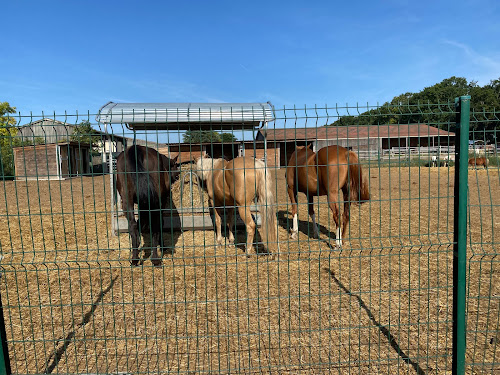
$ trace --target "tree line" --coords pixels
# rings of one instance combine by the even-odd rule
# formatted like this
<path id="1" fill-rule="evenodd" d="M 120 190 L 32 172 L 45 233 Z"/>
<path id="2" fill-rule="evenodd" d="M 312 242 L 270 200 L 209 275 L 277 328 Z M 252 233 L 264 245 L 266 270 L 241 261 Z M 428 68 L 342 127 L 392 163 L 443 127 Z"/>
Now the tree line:
<path id="1" fill-rule="evenodd" d="M 336 126 L 357 125 L 377 125 L 423 123 L 453 131 L 455 119 L 454 115 L 449 113 L 454 111 L 454 98 L 466 95 L 471 95 L 471 116 L 470 129 L 476 131 L 483 131 L 500 130 L 500 78 L 493 80 L 483 86 L 479 86 L 476 81 L 469 81 L 465 78 L 453 76 L 415 93 L 408 92 L 394 97 L 390 102 L 386 102 L 381 106 L 366 111 L 356 116 L 343 116 L 330 125 Z"/>

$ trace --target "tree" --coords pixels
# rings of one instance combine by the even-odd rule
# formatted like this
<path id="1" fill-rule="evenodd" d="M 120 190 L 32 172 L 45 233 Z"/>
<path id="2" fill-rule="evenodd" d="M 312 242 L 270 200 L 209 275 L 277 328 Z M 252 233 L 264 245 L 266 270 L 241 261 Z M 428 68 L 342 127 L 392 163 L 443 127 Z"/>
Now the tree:
<path id="1" fill-rule="evenodd" d="M 99 142 L 101 141 L 101 134 L 91 126 L 91 123 L 87 120 L 83 120 L 74 130 L 72 135 L 70 136 L 71 141 L 78 142 L 81 144 L 90 144 L 93 150 L 96 151 L 99 146 Z"/>
<path id="2" fill-rule="evenodd" d="M 233 135 L 235 134 L 229 133 L 222 133 L 220 134 L 221 140 L 221 142 L 226 143 L 233 143 L 237 141 L 237 138 Z"/>
<path id="3" fill-rule="evenodd" d="M 219 133 L 215 131 L 199 130 L 188 130 L 183 136 L 183 141 L 186 143 L 220 143 L 218 142 L 230 143 L 234 142 L 238 139 L 231 133 Z"/>
<path id="4" fill-rule="evenodd" d="M 454 98 L 464 95 L 471 95 L 471 130 L 491 130 L 500 128 L 499 114 L 500 108 L 500 79 L 490 81 L 490 83 L 482 87 L 475 81 L 468 82 L 466 78 L 452 76 L 432 86 L 425 88 L 417 93 L 406 93 L 396 96 L 389 102 L 385 103 L 380 107 L 366 111 L 357 116 L 345 116 L 341 117 L 331 125 L 339 126 L 352 125 L 376 125 L 422 123 L 432 124 L 453 129 L 454 119 L 449 113 L 454 111 L 453 102 Z"/>
<path id="5" fill-rule="evenodd" d="M 9 102 L 0 102 L 0 177 L 2 178 L 14 176 L 14 164 L 13 151 L 12 149 L 15 144 L 16 138 L 13 137 L 17 134 L 17 128 L 14 127 L 17 123 L 16 119 L 9 115 L 16 113 L 16 108 L 10 106 Z"/>

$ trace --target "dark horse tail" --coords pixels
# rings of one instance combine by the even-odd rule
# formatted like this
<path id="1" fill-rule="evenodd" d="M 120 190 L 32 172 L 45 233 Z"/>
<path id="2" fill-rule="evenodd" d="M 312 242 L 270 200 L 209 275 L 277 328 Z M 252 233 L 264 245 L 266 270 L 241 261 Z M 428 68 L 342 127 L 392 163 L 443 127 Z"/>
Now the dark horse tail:
<path id="1" fill-rule="evenodd" d="M 370 199 L 370 195 L 367 181 L 363 177 L 362 169 L 356 154 L 349 150 L 348 158 L 349 174 L 350 182 L 349 201 L 354 202 L 364 203 Z"/>
<path id="2" fill-rule="evenodd" d="M 139 215 L 139 226 L 143 235 L 147 235 L 150 229 L 152 233 L 157 233 L 161 231 L 161 213 L 160 198 L 156 184 L 158 180 L 146 169 L 145 165 L 148 155 L 143 151 L 148 150 L 142 147 L 132 146 L 127 151 L 127 156 L 126 160 L 128 165 L 127 169 L 131 172 L 130 175 L 136 188 L 136 193 Z M 149 157 L 156 157 L 149 155 Z"/>

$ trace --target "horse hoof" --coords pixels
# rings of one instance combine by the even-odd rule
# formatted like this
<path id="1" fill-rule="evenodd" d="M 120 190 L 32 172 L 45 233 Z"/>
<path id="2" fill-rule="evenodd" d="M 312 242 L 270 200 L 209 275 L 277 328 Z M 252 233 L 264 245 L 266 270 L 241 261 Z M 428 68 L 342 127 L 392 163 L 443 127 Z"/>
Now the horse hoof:
<path id="1" fill-rule="evenodd" d="M 131 266 L 135 267 L 139 265 L 139 261 L 138 259 L 136 260 L 132 260 L 131 262 Z"/>
<path id="2" fill-rule="evenodd" d="M 298 236 L 298 233 L 296 232 L 291 232 L 290 234 L 290 238 L 294 240 L 296 240 Z"/>
<path id="3" fill-rule="evenodd" d="M 158 259 L 155 259 L 151 260 L 152 264 L 156 267 L 158 267 L 162 265 L 162 261 Z"/>

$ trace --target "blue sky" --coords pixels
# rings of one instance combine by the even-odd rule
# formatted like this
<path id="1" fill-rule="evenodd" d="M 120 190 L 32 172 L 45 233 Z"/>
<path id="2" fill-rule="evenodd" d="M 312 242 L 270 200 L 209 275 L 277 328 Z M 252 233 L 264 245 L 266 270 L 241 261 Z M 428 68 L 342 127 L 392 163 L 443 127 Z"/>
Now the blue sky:
<path id="1" fill-rule="evenodd" d="M 500 2 L 496 0 L 456 1 L 376 1 L 175 1 L 26 1 L 14 0 L 2 5 L 2 23 L 3 49 L 0 55 L 0 101 L 7 101 L 23 114 L 57 113 L 96 112 L 106 102 L 271 102 L 277 107 L 289 106 L 382 103 L 403 92 L 417 92 L 453 75 L 475 80 L 481 85 L 500 77 Z"/>

